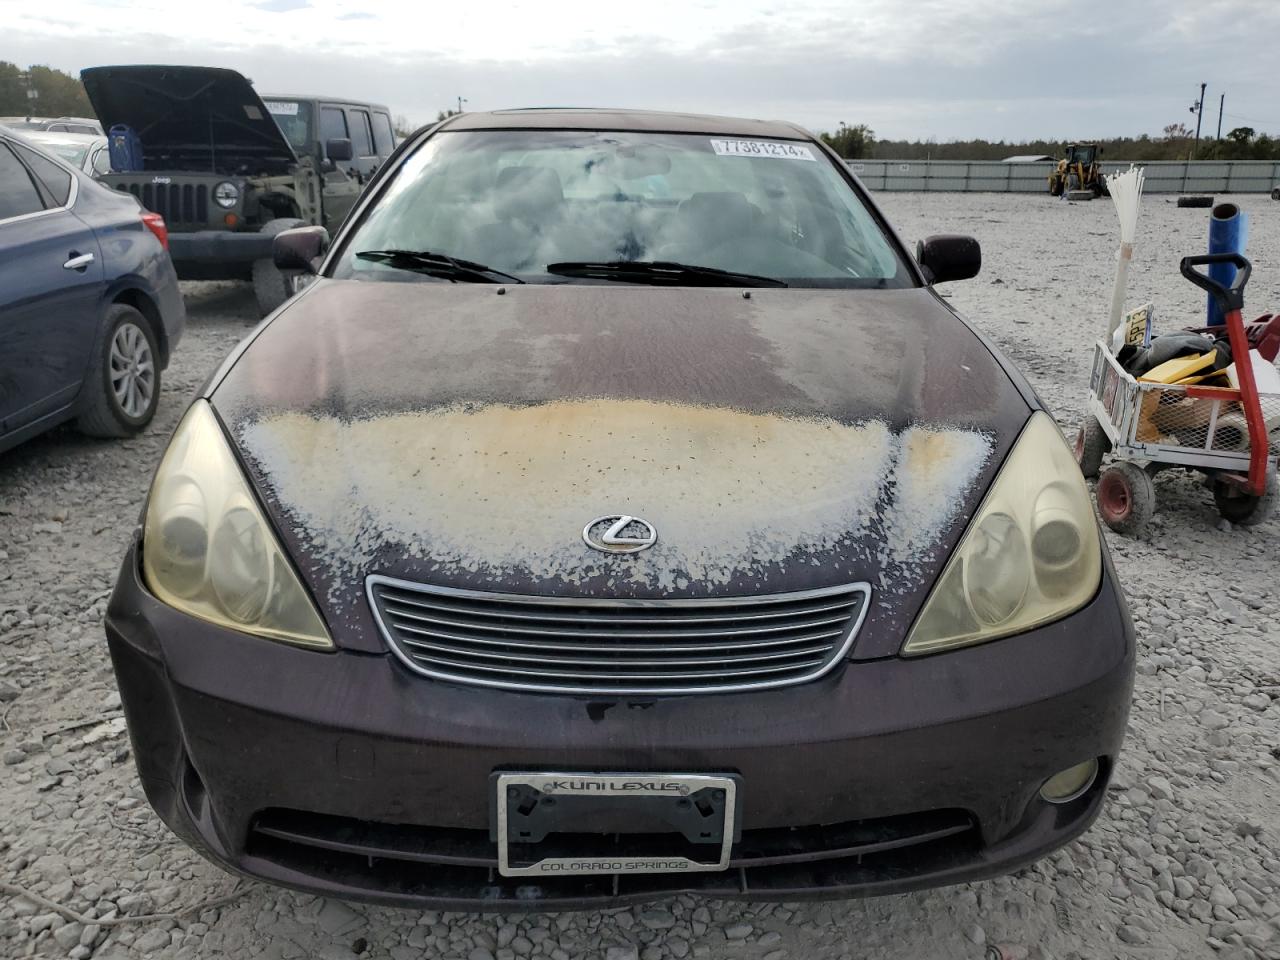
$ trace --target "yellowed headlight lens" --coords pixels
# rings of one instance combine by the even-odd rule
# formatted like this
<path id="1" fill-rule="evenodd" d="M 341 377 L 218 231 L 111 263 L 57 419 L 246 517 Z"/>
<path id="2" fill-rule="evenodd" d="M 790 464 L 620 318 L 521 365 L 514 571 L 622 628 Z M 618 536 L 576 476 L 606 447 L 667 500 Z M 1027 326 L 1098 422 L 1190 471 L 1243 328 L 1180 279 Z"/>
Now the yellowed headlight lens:
<path id="1" fill-rule="evenodd" d="M 1078 466 L 1055 423 L 1046 413 L 1032 415 L 920 614 L 901 652 L 905 655 L 919 655 L 982 642 L 1017 633 L 1064 616 L 1084 606 L 1098 590 L 1101 574 L 1101 547 L 1088 493 Z"/>
<path id="2" fill-rule="evenodd" d="M 194 403 L 178 427 L 158 469 L 147 508 L 142 548 L 143 572 L 148 588 L 162 601 L 189 614 L 241 632 L 310 647 L 330 649 L 334 646 L 316 609 L 287 560 L 245 480 L 209 405 L 202 400 Z"/>

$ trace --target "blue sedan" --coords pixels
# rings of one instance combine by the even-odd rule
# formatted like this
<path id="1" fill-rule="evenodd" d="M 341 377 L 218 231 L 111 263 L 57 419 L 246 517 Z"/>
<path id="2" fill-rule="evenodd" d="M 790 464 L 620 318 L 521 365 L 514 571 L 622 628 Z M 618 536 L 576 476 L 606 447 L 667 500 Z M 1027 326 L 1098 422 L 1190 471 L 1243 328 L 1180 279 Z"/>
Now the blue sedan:
<path id="1" fill-rule="evenodd" d="M 82 431 L 93 436 L 124 437 L 143 431 L 154 415 L 160 394 L 160 377 L 185 326 L 185 308 L 167 248 L 167 234 L 163 219 L 140 208 L 135 198 L 106 188 L 39 149 L 18 135 L 0 126 L 0 452 L 70 419 Z"/>

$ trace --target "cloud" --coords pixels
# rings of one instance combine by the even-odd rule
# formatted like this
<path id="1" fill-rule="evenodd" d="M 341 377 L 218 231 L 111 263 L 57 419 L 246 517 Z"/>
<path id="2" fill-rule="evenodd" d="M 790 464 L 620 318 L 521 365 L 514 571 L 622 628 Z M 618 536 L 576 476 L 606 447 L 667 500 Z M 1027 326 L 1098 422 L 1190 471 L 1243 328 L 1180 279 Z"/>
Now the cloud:
<path id="1" fill-rule="evenodd" d="M 262 0 L 252 4 L 257 9 L 275 13 L 288 12 L 311 7 L 309 0 Z"/>
<path id="2" fill-rule="evenodd" d="M 812 129 L 832 129 L 841 121 L 870 124 L 881 136 L 921 138 L 1085 138 L 1158 131 L 1169 122 L 1186 119 L 1202 78 L 1211 82 L 1206 100 L 1212 108 L 1223 91 L 1232 115 L 1277 119 L 1272 38 L 1280 34 L 1280 4 L 1272 0 L 1219 0 L 1208 9 L 1166 0 L 1021 0 L 1016 9 L 977 0 L 915 0 L 908 13 L 897 0 L 685 0 L 650 0 L 641 34 L 629 9 L 582 0 L 557 0 L 551 17 L 547 5 L 483 0 L 428 9 L 418 2 L 380 2 L 376 17 L 351 20 L 351 0 L 312 0 L 306 17 L 291 18 L 288 46 L 279 39 L 277 17 L 240 0 L 222 0 L 240 28 L 232 38 L 212 39 L 167 0 L 130 0 L 131 18 L 110 17 L 88 0 L 64 0 L 69 6 L 59 23 L 21 12 L 6 23 L 5 58 L 75 70 L 97 63 L 154 62 L 159 48 L 171 62 L 228 66 L 252 77 L 260 90 L 320 90 L 385 103 L 414 122 L 428 120 L 463 96 L 473 110 L 556 104 L 639 107 L 792 119 Z M 139 35 L 137 22 L 156 32 Z"/>
<path id="3" fill-rule="evenodd" d="M 342 14 L 337 17 L 338 20 L 343 21 L 366 20 L 374 20 L 378 19 L 375 14 L 364 12 L 351 12 L 353 13 Z"/>

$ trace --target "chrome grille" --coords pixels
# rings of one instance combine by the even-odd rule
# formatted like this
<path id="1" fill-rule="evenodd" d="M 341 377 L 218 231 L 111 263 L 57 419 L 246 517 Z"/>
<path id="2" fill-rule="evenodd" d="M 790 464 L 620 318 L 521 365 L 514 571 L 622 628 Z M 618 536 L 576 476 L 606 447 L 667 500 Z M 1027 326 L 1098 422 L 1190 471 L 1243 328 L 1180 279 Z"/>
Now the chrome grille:
<path id="1" fill-rule="evenodd" d="M 862 583 L 780 595 L 672 600 L 574 599 L 464 591 L 371 575 L 366 583 L 369 599 L 381 631 L 393 651 L 407 666 L 424 675 L 478 685 L 530 691 L 620 694 L 669 694 L 741 690 L 790 685 L 814 679 L 829 671 L 848 651 L 866 610 L 871 587 Z"/>

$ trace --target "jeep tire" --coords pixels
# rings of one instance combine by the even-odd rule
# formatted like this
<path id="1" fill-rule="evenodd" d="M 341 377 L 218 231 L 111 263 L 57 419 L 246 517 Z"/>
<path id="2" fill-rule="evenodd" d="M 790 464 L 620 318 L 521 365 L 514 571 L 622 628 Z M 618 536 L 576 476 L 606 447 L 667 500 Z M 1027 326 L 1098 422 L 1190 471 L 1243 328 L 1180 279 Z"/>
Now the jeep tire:
<path id="1" fill-rule="evenodd" d="M 252 282 L 256 301 L 261 316 L 266 316 L 286 301 L 293 294 L 289 281 L 275 265 L 271 258 L 264 258 L 252 262 Z M 267 222 L 260 230 L 261 234 L 272 237 L 285 230 L 305 225 L 305 221 L 294 218 L 279 218 Z"/>

